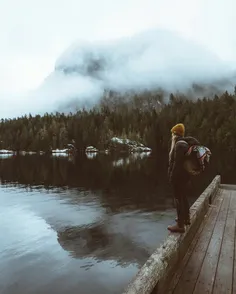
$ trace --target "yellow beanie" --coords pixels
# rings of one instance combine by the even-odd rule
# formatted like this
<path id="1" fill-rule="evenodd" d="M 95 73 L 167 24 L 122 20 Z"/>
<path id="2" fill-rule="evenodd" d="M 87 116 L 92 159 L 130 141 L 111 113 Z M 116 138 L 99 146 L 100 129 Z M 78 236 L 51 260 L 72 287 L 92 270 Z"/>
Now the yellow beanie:
<path id="1" fill-rule="evenodd" d="M 185 132 L 185 128 L 184 124 L 180 123 L 178 124 L 176 124 L 171 130 L 171 132 L 179 136 L 184 136 Z"/>

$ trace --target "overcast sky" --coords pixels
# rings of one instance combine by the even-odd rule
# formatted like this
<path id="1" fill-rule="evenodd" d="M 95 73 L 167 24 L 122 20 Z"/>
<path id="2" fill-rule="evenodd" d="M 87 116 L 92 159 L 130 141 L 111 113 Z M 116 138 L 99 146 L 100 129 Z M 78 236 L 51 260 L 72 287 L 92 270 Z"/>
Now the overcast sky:
<path id="1" fill-rule="evenodd" d="M 234 13 L 236 6 L 235 0 L 125 0 L 114 1 L 110 0 L 5 0 L 0 0 L 0 64 L 1 68 L 0 75 L 0 100 L 9 97 L 19 97 L 20 93 L 36 88 L 53 69 L 56 60 L 62 52 L 74 42 L 81 39 L 90 40 L 110 39 L 130 35 L 149 28 L 166 28 L 177 31 L 201 43 L 226 61 L 236 61 L 236 40 L 235 29 L 236 19 Z"/>

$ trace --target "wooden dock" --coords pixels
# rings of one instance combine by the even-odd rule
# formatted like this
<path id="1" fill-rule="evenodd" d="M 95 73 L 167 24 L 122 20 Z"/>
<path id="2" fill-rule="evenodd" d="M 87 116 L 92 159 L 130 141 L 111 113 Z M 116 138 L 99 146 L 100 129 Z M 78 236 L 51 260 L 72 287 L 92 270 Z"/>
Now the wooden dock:
<path id="1" fill-rule="evenodd" d="M 126 288 L 123 294 L 203 294 L 207 293 L 212 294 L 236 294 L 236 185 L 221 185 L 221 178 L 218 174 L 190 208 L 191 225 L 187 227 L 186 232 L 181 234 L 170 233 L 161 246 L 156 249 Z"/>
<path id="2" fill-rule="evenodd" d="M 220 185 L 218 192 L 206 215 L 190 245 L 186 254 L 177 268 L 168 291 L 166 293 L 180 294 L 184 293 L 189 294 L 193 293 L 196 294 L 211 293 L 213 294 L 236 293 L 236 218 L 236 186 Z"/>

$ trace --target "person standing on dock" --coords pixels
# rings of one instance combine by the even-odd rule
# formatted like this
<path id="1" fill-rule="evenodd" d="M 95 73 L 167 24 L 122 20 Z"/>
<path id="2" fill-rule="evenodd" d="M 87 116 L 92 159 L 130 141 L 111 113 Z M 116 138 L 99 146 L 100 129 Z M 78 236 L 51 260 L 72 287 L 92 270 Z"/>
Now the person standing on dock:
<path id="1" fill-rule="evenodd" d="M 190 147 L 200 145 L 199 141 L 192 137 L 184 137 L 185 133 L 185 128 L 184 124 L 180 123 L 171 128 L 172 137 L 171 142 L 171 148 L 169 154 L 169 160 L 168 177 L 173 189 L 174 197 L 176 205 L 177 215 L 176 224 L 172 226 L 168 226 L 168 231 L 174 232 L 185 233 L 185 225 L 190 225 L 190 217 L 188 197 L 188 184 L 191 177 L 191 173 L 193 175 L 197 172 L 191 171 L 187 171 L 185 166 L 186 160 L 186 155 Z"/>

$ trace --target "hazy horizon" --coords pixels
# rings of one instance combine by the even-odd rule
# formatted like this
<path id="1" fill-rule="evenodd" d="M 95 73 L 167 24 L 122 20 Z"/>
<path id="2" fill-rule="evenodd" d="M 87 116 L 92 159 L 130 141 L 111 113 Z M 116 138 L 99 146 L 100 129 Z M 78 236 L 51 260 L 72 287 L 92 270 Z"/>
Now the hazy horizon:
<path id="1" fill-rule="evenodd" d="M 184 87 L 188 79 L 188 84 L 199 80 L 210 81 L 215 79 L 228 78 L 236 68 L 236 38 L 234 34 L 234 25 L 236 21 L 233 12 L 236 5 L 232 0 L 221 1 L 185 0 L 177 1 L 131 1 L 111 2 L 107 0 L 86 2 L 71 0 L 66 2 L 51 0 L 49 4 L 44 0 L 34 2 L 23 0 L 19 3 L 4 0 L 0 4 L 1 43 L 0 50 L 2 56 L 0 85 L 1 117 L 12 117 L 26 113 L 35 113 L 56 110 L 68 102 L 74 94 L 81 93 L 84 99 L 92 98 L 96 101 L 104 86 L 112 85 L 120 89 L 141 88 L 152 88 L 157 78 L 166 86 L 173 88 Z M 100 82 L 82 75 L 65 76 L 54 69 L 60 58 L 74 46 L 80 44 L 96 55 L 100 49 L 99 56 L 108 56 L 111 67 L 102 73 L 102 78 Z M 152 31 L 159 32 L 159 36 L 154 41 L 147 37 Z M 121 57 L 125 60 L 123 66 L 114 60 Z M 76 64 L 78 60 L 71 60 Z M 195 60 L 191 60 L 193 55 Z"/>

